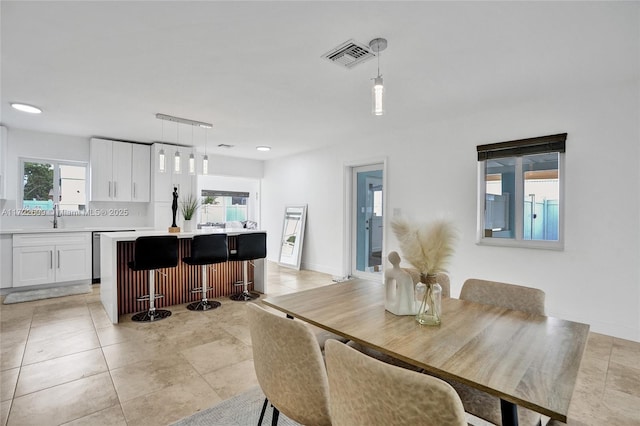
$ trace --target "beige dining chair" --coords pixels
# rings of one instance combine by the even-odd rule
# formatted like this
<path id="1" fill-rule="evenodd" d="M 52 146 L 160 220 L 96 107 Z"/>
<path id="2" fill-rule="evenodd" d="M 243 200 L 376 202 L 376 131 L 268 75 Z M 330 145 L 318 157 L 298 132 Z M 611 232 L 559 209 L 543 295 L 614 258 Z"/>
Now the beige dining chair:
<path id="1" fill-rule="evenodd" d="M 467 426 L 466 416 L 460 399 L 453 388 L 443 380 L 387 364 L 364 354 L 339 342 L 328 340 L 325 347 L 326 362 L 329 380 L 331 420 L 334 426 L 372 425 L 389 426 L 421 425 L 432 426 Z"/>
<path id="2" fill-rule="evenodd" d="M 331 425 L 329 410 L 329 395 L 328 380 L 323 357 L 315 336 L 305 323 L 285 318 L 272 313 L 254 303 L 248 303 L 247 307 L 255 370 L 258 381 L 266 397 L 259 421 L 261 425 L 268 400 L 274 408 L 273 419 L 276 425 L 280 412 L 296 422 L 307 425 Z"/>
<path id="3" fill-rule="evenodd" d="M 471 278 L 464 282 L 460 295 L 460 299 L 488 305 L 497 306 L 538 315 L 545 315 L 545 293 L 541 290 L 533 288 L 498 282 Z M 494 396 L 458 382 L 447 380 L 458 393 L 467 412 L 497 425 L 502 425 L 500 399 Z M 525 426 L 540 425 L 542 419 L 540 414 L 523 407 L 517 407 L 519 426 Z"/>

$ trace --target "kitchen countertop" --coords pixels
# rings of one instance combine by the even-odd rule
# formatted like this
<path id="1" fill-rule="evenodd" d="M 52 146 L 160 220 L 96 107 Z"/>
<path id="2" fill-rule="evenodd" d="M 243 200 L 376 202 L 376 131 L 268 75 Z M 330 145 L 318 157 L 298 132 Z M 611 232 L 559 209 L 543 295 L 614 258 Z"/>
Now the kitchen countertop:
<path id="1" fill-rule="evenodd" d="M 151 227 L 127 227 L 121 226 L 115 227 L 103 226 L 105 227 L 93 226 L 91 227 L 67 228 L 16 228 L 0 229 L 0 235 L 9 234 L 22 234 L 45 233 L 60 233 L 83 232 L 110 231 L 110 232 L 125 231 L 134 229 L 137 231 L 152 231 L 155 229 Z"/>
<path id="2" fill-rule="evenodd" d="M 215 229 L 202 229 L 189 232 L 169 233 L 168 231 L 156 230 L 143 230 L 132 232 L 111 232 L 104 235 L 105 238 L 117 241 L 133 241 L 137 238 L 143 236 L 151 236 L 174 235 L 180 238 L 192 238 L 197 235 L 212 234 L 225 234 L 232 236 L 248 233 L 256 233 L 267 232 L 263 230 L 258 230 L 241 228 L 229 229 Z"/>

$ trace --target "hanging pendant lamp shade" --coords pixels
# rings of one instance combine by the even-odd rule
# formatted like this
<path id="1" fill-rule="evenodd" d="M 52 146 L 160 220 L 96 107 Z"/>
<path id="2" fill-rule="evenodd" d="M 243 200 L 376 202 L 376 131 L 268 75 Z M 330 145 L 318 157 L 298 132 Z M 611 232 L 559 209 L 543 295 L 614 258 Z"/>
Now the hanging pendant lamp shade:
<path id="1" fill-rule="evenodd" d="M 384 90 L 383 79 L 380 70 L 380 52 L 386 49 L 387 45 L 387 40 L 383 38 L 377 38 L 370 41 L 369 46 L 372 51 L 376 52 L 378 60 L 378 72 L 377 77 L 373 79 L 374 83 L 372 91 L 372 113 L 377 116 L 385 114 L 384 101 Z"/>

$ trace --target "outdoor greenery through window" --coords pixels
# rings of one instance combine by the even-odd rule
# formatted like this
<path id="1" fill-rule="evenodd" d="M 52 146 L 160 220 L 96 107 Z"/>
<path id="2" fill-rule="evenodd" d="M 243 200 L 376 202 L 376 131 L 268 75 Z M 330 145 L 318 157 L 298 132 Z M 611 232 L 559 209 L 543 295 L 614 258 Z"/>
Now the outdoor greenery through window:
<path id="1" fill-rule="evenodd" d="M 478 239 L 480 243 L 543 248 L 562 248 L 563 243 L 562 234 L 562 167 L 565 148 L 566 134 L 561 134 L 542 137 L 478 146 L 479 176 L 480 181 L 478 204 Z"/>
<path id="2" fill-rule="evenodd" d="M 209 190 L 202 190 L 201 197 L 201 214 L 200 223 L 222 223 L 234 221 L 238 221 L 242 222 L 247 220 L 248 212 L 248 206 L 249 192 L 243 192 L 221 191 Z"/>
<path id="3" fill-rule="evenodd" d="M 23 159 L 21 163 L 22 167 L 22 212 L 26 214 L 30 211 L 35 214 L 40 211 L 51 211 L 56 202 L 61 210 L 82 213 L 86 210 L 87 200 L 86 182 L 87 170 L 86 164 L 69 162 Z"/>

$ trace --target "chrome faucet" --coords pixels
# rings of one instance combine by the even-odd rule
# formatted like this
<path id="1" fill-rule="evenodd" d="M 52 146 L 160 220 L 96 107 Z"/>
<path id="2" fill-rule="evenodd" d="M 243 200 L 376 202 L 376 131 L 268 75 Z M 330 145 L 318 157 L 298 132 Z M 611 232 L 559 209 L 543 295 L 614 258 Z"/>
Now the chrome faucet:
<path id="1" fill-rule="evenodd" d="M 58 228 L 58 222 L 57 220 L 59 212 L 59 207 L 57 203 L 54 203 L 53 208 L 53 227 L 54 229 Z"/>

